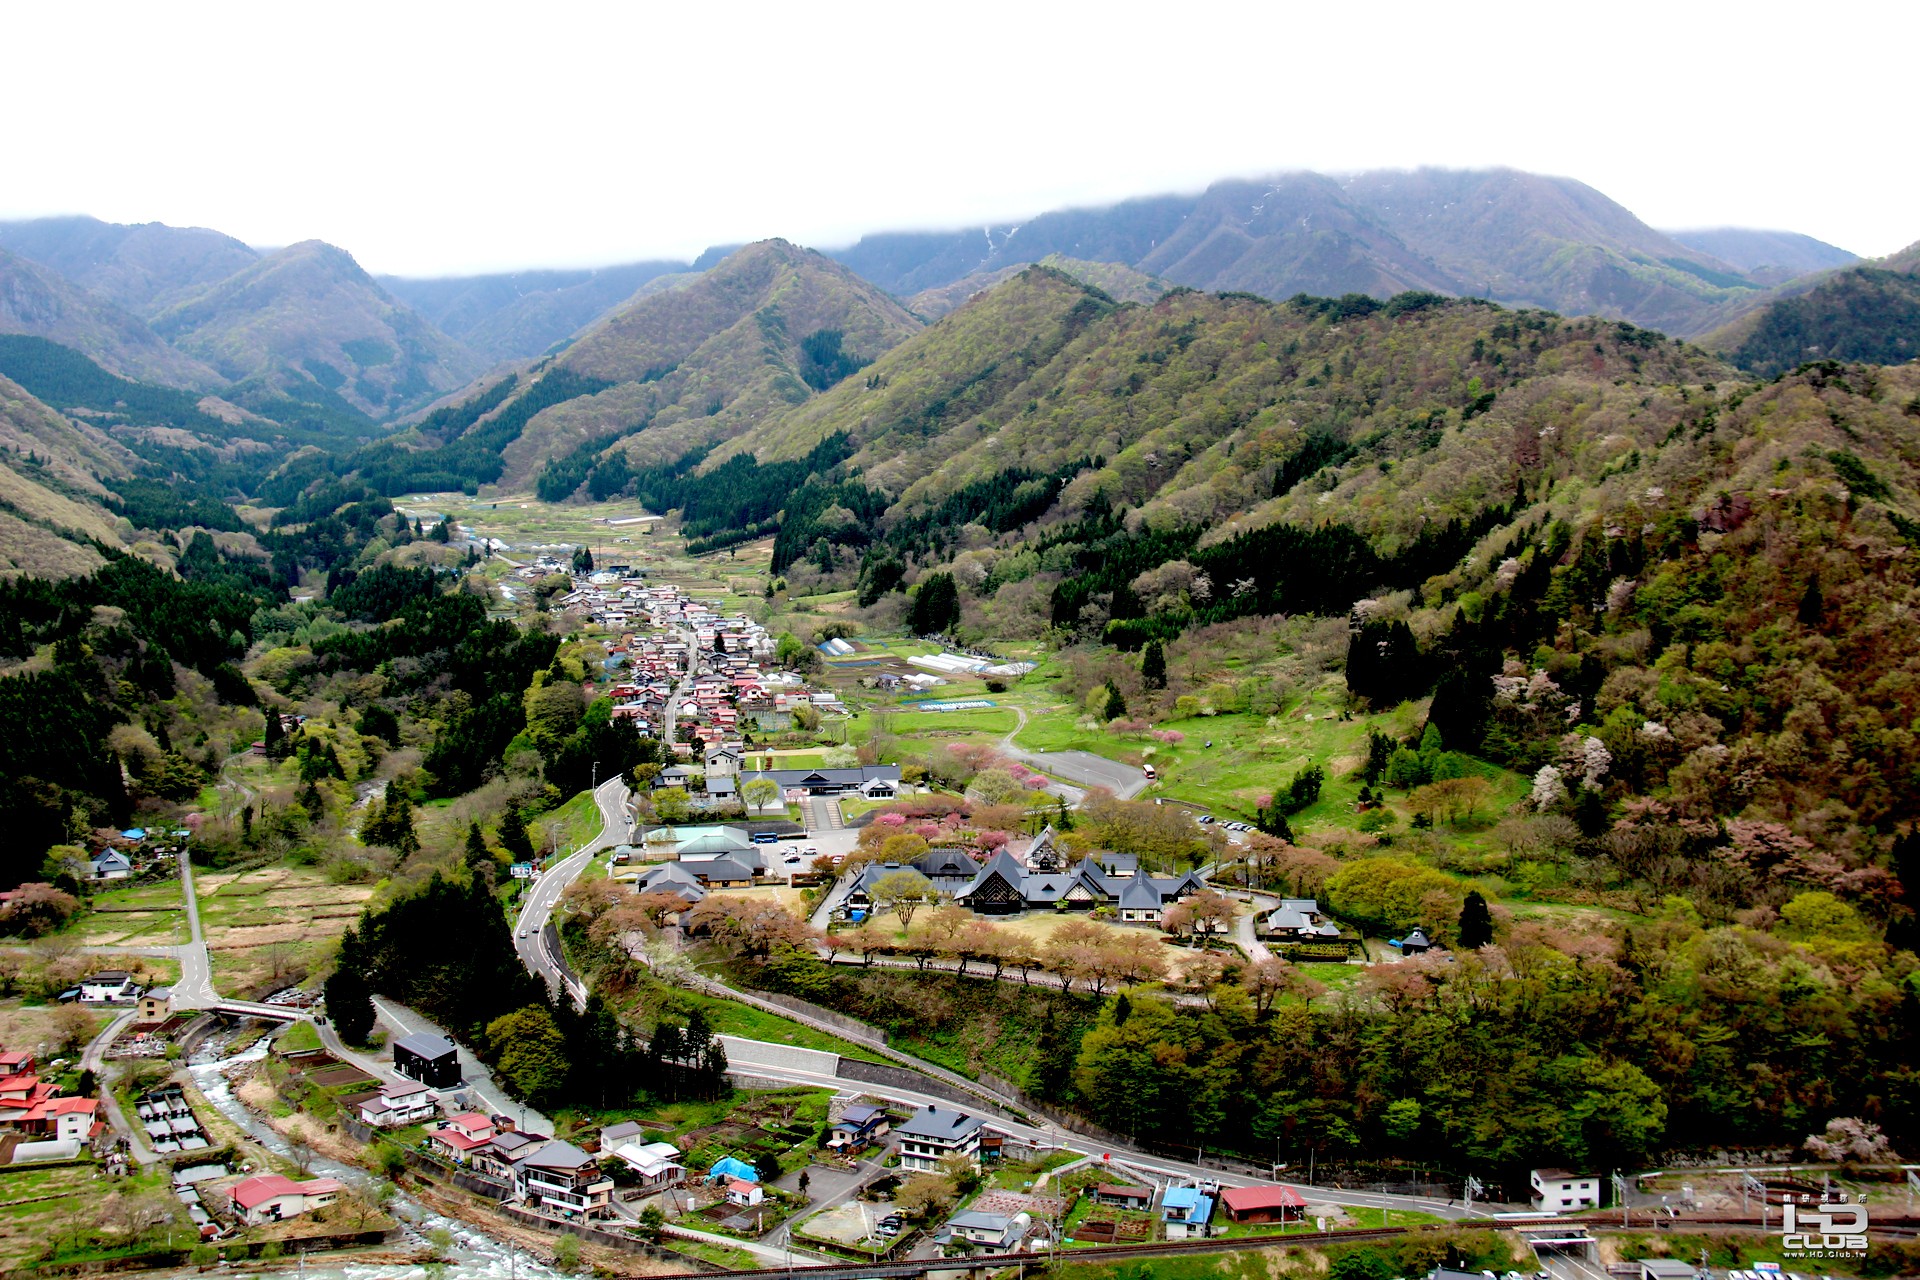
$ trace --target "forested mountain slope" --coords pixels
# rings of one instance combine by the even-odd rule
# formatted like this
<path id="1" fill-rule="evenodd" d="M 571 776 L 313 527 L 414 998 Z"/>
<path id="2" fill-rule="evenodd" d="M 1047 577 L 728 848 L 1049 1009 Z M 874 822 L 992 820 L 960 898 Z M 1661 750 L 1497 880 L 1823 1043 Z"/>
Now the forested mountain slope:
<path id="1" fill-rule="evenodd" d="M 556 359 L 555 368 L 604 388 L 541 412 L 505 451 L 505 485 L 537 481 L 541 496 L 556 501 L 587 482 L 599 456 L 619 441 L 592 484 L 619 489 L 629 465 L 671 460 L 691 449 L 723 441 L 770 414 L 805 401 L 854 373 L 922 327 L 893 299 L 825 256 L 776 240 L 749 245 L 686 284 L 644 296 L 591 329 Z"/>
<path id="2" fill-rule="evenodd" d="M 539 357 L 632 297 L 637 290 L 660 277 L 689 271 L 686 263 L 655 261 L 579 270 L 540 270 L 440 279 L 417 279 L 386 275 L 375 278 L 383 288 L 479 356 L 495 362 Z"/>
<path id="3" fill-rule="evenodd" d="M 1124 263 L 1179 284 L 1211 290 L 1247 291 L 1278 300 L 1300 292 L 1321 295 L 1362 292 L 1381 298 L 1412 289 L 1475 296 L 1573 314 L 1597 314 L 1684 335 L 1702 332 L 1723 320 L 1724 309 L 1778 281 L 1778 270 L 1761 279 L 1651 228 L 1606 196 L 1576 181 L 1510 171 L 1427 170 L 1370 172 L 1342 179 L 1309 173 L 1215 183 L 1201 194 L 1128 201 L 1108 208 L 1047 213 L 1021 223 L 949 233 L 893 233 L 869 236 L 834 256 L 902 297 L 1054 255 Z"/>
<path id="4" fill-rule="evenodd" d="M 1168 282 L 1117 263 L 1083 261 L 1055 254 L 1044 258 L 1038 265 L 1054 269 L 1094 287 L 1120 302 L 1150 303 L 1173 288 Z M 966 277 L 949 285 L 923 291 L 906 300 L 907 309 L 929 323 L 1034 264 L 1020 263 Z"/>
<path id="5" fill-rule="evenodd" d="M 1893 364 L 1920 358 L 1920 245 L 1884 260 L 1861 264 L 1788 287 L 1770 303 L 1704 339 L 1743 368 L 1770 377 L 1808 361 L 1828 359 Z"/>
<path id="6" fill-rule="evenodd" d="M 905 609 L 917 630 L 956 625 L 965 636 L 1032 634 L 1040 626 L 1130 650 L 1240 617 L 1288 613 L 1351 618 L 1350 688 L 1380 705 L 1436 694 L 1432 717 L 1448 744 L 1534 771 L 1557 760 L 1569 728 L 1603 742 L 1617 764 L 1607 796 L 1619 804 L 1657 802 L 1653 825 L 1720 818 L 1777 824 L 1811 843 L 1746 853 L 1758 875 L 1801 873 L 1870 899 L 1893 892 L 1876 866 L 1890 833 L 1920 819 L 1920 750 L 1906 727 L 1920 711 L 1920 602 L 1910 561 L 1920 540 L 1920 367 L 1815 366 L 1760 384 L 1700 351 L 1630 326 L 1425 297 L 1267 302 L 1178 291 L 1149 307 L 1120 307 L 1061 274 L 1033 268 L 955 312 L 851 382 L 734 442 L 767 467 L 805 454 L 843 464 L 786 499 L 774 564 L 796 580 L 854 582 L 879 619 Z"/>
<path id="7" fill-rule="evenodd" d="M 161 223 L 115 224 L 88 217 L 55 217 L 0 224 L 0 247 L 46 266 L 78 286 L 100 296 L 137 315 L 148 318 L 185 293 L 196 291 L 231 275 L 258 260 L 258 252 L 234 238 L 206 228 L 176 228 Z"/>
<path id="8" fill-rule="evenodd" d="M 1730 264 L 1757 282 L 1772 285 L 1807 274 L 1849 266 L 1860 260 L 1856 254 L 1800 233 L 1731 227 L 1668 231 L 1668 237 L 1690 248 Z"/>
<path id="9" fill-rule="evenodd" d="M 171 346 L 133 314 L 78 287 L 53 270 L 0 249 L 0 334 L 22 334 L 46 338 L 83 352 L 117 374 L 171 386 L 210 389 L 223 385 L 224 379 L 210 367 Z"/>
<path id="10" fill-rule="evenodd" d="M 306 241 L 266 257 L 154 316 L 154 328 L 182 349 L 207 361 L 233 382 L 249 381 L 298 399 L 324 394 L 374 419 L 392 416 L 461 386 L 481 370 L 480 360 L 384 292 L 344 251 L 318 241 Z"/>

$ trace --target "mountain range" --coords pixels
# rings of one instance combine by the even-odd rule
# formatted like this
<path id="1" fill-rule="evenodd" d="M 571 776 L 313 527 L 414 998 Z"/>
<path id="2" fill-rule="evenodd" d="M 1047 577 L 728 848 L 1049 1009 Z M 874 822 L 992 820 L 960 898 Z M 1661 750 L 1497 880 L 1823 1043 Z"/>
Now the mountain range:
<path id="1" fill-rule="evenodd" d="M 1506 171 L 1427 170 L 1331 176 L 1307 172 L 1216 183 L 1199 194 L 1154 196 L 963 231 L 876 233 L 828 254 L 929 321 L 1017 268 L 1053 257 L 1125 267 L 1171 286 L 1279 297 L 1363 293 L 1382 298 L 1411 289 L 1619 319 L 1689 338 L 1721 328 L 1767 300 L 1775 286 L 1855 261 L 1844 251 L 1795 233 L 1726 229 L 1662 234 L 1592 188 L 1569 179 Z M 1 224 L 0 330 L 60 340 L 125 376 L 207 391 L 239 386 L 228 398 L 271 417 L 303 411 L 357 426 L 400 418 L 463 385 L 480 371 L 556 353 L 647 289 L 708 270 L 739 247 L 716 247 L 692 262 L 651 261 L 592 269 L 518 272 L 442 279 L 367 276 L 345 251 L 313 241 L 266 253 L 214 230 L 64 217 Z"/>

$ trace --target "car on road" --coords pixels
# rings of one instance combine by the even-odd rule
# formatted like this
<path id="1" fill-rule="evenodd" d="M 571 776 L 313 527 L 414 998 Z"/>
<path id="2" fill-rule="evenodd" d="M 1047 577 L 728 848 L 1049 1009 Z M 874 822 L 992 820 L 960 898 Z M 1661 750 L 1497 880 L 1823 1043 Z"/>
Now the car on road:
<path id="1" fill-rule="evenodd" d="M 783 865 L 798 865 L 802 862 L 802 858 L 798 853 L 785 855 L 782 859 Z"/>

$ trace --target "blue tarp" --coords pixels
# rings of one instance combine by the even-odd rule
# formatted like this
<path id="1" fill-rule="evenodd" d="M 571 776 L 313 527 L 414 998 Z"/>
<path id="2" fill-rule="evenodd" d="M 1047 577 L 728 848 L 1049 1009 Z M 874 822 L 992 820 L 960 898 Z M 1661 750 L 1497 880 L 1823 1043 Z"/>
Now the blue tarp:
<path id="1" fill-rule="evenodd" d="M 147 834 L 145 830 L 140 828 L 132 828 L 122 832 L 123 838 L 131 840 L 144 840 Z"/>
<path id="2" fill-rule="evenodd" d="M 710 1170 L 710 1178 L 716 1181 L 726 1178 L 733 1178 L 756 1183 L 760 1180 L 758 1173 L 753 1166 L 733 1157 L 725 1157 L 713 1164 Z"/>

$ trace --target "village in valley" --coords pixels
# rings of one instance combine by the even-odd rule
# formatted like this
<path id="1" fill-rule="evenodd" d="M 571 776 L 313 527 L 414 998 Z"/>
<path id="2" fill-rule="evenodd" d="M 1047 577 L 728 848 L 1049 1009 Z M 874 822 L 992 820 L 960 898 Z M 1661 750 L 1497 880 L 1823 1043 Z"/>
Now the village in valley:
<path id="1" fill-rule="evenodd" d="M 1598 1235 L 1600 1208 L 1641 1233 L 1717 1230 L 1747 1206 L 1835 1194 L 1832 1181 L 1724 1170 L 1623 1179 L 1614 1168 L 1533 1169 L 1525 1187 L 1489 1188 L 1417 1165 L 1324 1171 L 1114 1133 L 989 1072 L 927 1059 L 875 1026 L 804 997 L 742 981 L 741 958 L 799 955 L 849 977 L 885 972 L 993 984 L 1002 1000 L 1037 991 L 1092 1001 L 1148 990 L 1195 1012 L 1216 1009 L 1229 974 L 1262 1013 L 1401 965 L 1409 980 L 1455 959 L 1422 925 L 1386 938 L 1335 916 L 1319 899 L 1266 888 L 1278 842 L 1169 788 L 1150 762 L 1014 745 L 1029 717 L 1065 717 L 1034 680 L 1043 652 L 967 652 L 917 638 L 859 636 L 839 627 L 804 641 L 728 573 L 656 551 L 597 548 L 512 560 L 508 542 L 470 532 L 487 555 L 497 612 L 537 612 L 586 658 L 585 697 L 660 750 L 657 762 L 594 773 L 581 823 L 506 868 L 513 946 L 558 999 L 584 1008 L 594 988 L 658 984 L 692 1014 L 672 1053 L 709 1083 L 646 1111 L 540 1113 L 446 1029 L 383 997 L 372 1034 L 348 1044 L 319 998 L 329 950 L 372 890 L 324 885 L 284 867 L 209 874 L 193 867 L 194 826 L 101 834 L 75 875 L 98 895 L 85 946 L 58 956 L 75 979 L 34 1012 L 39 1046 L 0 1054 L 0 1155 L 54 1207 L 86 1198 L 77 1169 L 157 1221 L 176 1220 L 179 1258 L 276 1260 L 304 1250 L 340 1249 L 377 1264 L 534 1260 L 620 1275 L 815 1267 L 836 1278 L 1101 1262 L 1291 1241 L 1320 1267 L 1371 1241 L 1412 1275 L 1693 1280 L 1695 1259 Z M 272 896 L 332 928 L 283 936 L 239 904 Z M 33 1261 L 44 1211 L 10 1232 L 12 1266 Z M 1088 828 L 1138 831 L 1134 841 L 1089 839 Z M 959 785 L 940 774 L 950 757 L 972 766 Z M 95 1226 L 87 1240 L 109 1246 L 118 1227 Z"/>

